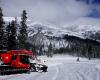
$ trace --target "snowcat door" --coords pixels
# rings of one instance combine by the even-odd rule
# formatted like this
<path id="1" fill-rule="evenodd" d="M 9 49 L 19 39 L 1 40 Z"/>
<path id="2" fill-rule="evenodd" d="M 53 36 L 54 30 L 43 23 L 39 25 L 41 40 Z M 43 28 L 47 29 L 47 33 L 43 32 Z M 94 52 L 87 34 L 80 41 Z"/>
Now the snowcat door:
<path id="1" fill-rule="evenodd" d="M 30 64 L 29 60 L 29 56 L 25 55 L 20 55 L 20 62 L 24 64 Z"/>

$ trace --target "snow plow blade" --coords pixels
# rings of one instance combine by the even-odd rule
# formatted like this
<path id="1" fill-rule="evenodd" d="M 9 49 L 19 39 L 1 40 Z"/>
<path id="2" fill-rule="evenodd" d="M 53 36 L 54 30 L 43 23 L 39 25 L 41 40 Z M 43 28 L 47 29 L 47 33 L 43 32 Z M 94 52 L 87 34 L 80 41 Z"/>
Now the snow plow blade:
<path id="1" fill-rule="evenodd" d="M 43 72 L 47 72 L 47 70 L 48 66 L 40 64 L 35 63 L 31 63 L 31 67 L 30 68 L 31 72 L 39 72 L 39 71 Z"/>

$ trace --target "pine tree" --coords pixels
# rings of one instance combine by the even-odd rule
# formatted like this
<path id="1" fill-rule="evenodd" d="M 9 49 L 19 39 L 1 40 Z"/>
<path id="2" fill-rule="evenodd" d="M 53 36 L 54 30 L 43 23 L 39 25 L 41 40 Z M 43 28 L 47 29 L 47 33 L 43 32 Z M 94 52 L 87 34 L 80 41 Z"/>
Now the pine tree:
<path id="1" fill-rule="evenodd" d="M 27 16 L 26 10 L 23 10 L 23 12 L 21 16 L 21 20 L 20 24 L 21 24 L 20 28 L 19 37 L 19 48 L 22 49 L 26 49 L 26 41 L 28 37 L 27 28 L 27 23 L 26 25 L 27 18 L 26 14 Z"/>
<path id="2" fill-rule="evenodd" d="M 16 35 L 16 28 L 15 21 L 13 21 L 10 23 L 9 24 L 7 27 L 7 32 L 8 44 L 8 50 L 15 49 L 13 50 L 17 49 L 17 48 L 16 41 L 17 43 L 16 37 L 17 33 Z"/>
<path id="3" fill-rule="evenodd" d="M 4 23 L 2 10 L 0 7 L 0 49 L 4 48 L 4 27 L 5 21 Z"/>
<path id="4" fill-rule="evenodd" d="M 48 57 L 52 57 L 53 55 L 53 47 L 51 43 L 50 43 L 48 47 L 48 51 L 47 55 Z"/>
<path id="5" fill-rule="evenodd" d="M 6 28 L 6 34 L 7 46 L 7 50 L 9 46 L 9 40 L 11 32 L 10 30 L 11 26 L 11 25 L 10 21 Z"/>
<path id="6" fill-rule="evenodd" d="M 20 24 L 16 21 L 18 21 L 17 17 L 15 17 L 15 21 L 16 33 L 16 44 L 17 50 L 19 48 L 18 39 L 19 30 Z"/>

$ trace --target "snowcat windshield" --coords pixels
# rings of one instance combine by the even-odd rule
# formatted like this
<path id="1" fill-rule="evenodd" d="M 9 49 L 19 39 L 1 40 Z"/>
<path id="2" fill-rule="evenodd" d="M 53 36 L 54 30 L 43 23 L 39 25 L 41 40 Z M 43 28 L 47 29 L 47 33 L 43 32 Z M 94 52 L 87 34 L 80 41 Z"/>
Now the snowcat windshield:
<path id="1" fill-rule="evenodd" d="M 29 62 L 29 56 L 24 55 L 20 55 L 20 60 L 23 64 L 24 63 L 28 64 Z"/>

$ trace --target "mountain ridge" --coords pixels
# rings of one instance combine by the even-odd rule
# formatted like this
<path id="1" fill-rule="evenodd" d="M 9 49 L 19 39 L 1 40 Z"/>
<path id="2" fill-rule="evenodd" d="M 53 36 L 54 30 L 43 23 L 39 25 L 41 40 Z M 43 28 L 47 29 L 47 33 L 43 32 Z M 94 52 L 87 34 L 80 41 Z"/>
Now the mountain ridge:
<path id="1" fill-rule="evenodd" d="M 69 23 L 66 25 L 60 27 L 56 26 L 48 25 L 40 23 L 36 22 L 38 23 L 34 22 L 34 24 L 29 18 L 27 21 L 28 28 L 29 36 L 31 36 L 36 32 L 37 32 L 39 28 L 40 28 L 43 33 L 50 36 L 57 36 L 55 37 L 59 36 L 58 37 L 63 35 L 67 35 L 66 34 L 75 36 L 79 37 L 84 38 L 83 34 L 90 31 L 94 33 L 95 32 L 100 31 L 100 26 L 99 25 L 100 19 L 88 18 L 82 18 L 78 19 L 75 21 L 71 23 Z M 7 22 L 12 22 L 10 21 L 15 20 L 15 18 L 13 17 L 4 17 L 4 21 Z M 21 18 L 19 17 L 17 17 L 17 21 L 20 22 L 21 20 Z"/>

